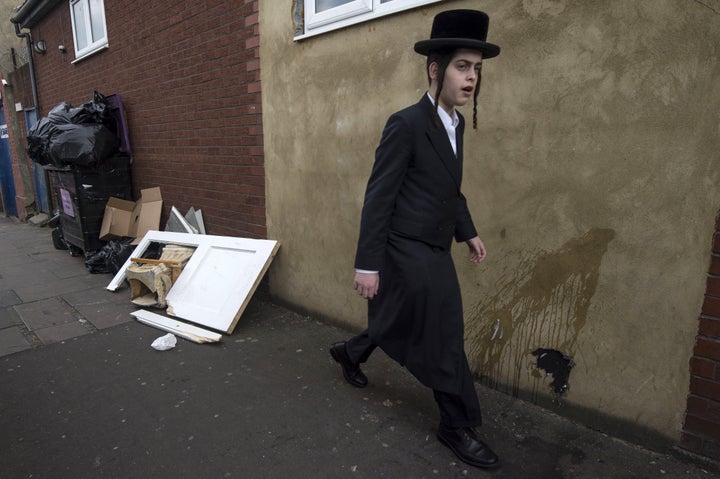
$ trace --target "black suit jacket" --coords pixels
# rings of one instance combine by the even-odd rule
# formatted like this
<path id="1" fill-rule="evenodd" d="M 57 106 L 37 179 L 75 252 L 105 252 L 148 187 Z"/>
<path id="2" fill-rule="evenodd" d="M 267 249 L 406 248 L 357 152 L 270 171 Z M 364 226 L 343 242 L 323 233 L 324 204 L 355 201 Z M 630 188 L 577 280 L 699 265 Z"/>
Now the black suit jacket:
<path id="1" fill-rule="evenodd" d="M 461 192 L 464 119 L 461 114 L 456 132 L 458 156 L 455 155 L 445 130 L 436 126 L 434 120 L 434 107 L 426 93 L 418 103 L 392 115 L 386 124 L 368 183 L 364 202 L 355 267 L 360 269 L 382 271 L 385 257 L 385 248 L 390 231 L 440 248 L 449 249 L 454 238 L 458 241 L 465 241 L 477 235 L 464 197 Z"/>
<path id="2" fill-rule="evenodd" d="M 455 394 L 461 393 L 468 368 L 464 350 L 463 317 L 461 293 L 450 250 L 453 237 L 461 242 L 477 235 L 461 189 L 464 121 L 461 116 L 456 132 L 458 157 L 454 154 L 445 129 L 435 125 L 432 101 L 425 95 L 418 103 L 392 115 L 386 124 L 366 191 L 355 266 L 359 269 L 380 270 L 380 288 L 377 296 L 368 302 L 368 331 L 371 342 L 380 347 L 430 388 Z"/>

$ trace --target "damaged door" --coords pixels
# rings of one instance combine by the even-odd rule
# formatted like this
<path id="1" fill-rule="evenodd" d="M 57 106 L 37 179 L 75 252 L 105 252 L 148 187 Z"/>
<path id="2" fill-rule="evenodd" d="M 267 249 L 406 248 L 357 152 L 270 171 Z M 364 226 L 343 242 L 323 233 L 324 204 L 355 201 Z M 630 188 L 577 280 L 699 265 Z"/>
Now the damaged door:
<path id="1" fill-rule="evenodd" d="M 166 296 L 167 313 L 219 331 L 231 334 L 241 315 L 279 248 L 278 241 L 169 232 L 148 231 L 130 257 L 140 258 L 152 242 L 196 247 L 197 248 Z M 106 288 L 114 292 L 125 279 L 127 267 L 131 264 L 129 259 Z"/>

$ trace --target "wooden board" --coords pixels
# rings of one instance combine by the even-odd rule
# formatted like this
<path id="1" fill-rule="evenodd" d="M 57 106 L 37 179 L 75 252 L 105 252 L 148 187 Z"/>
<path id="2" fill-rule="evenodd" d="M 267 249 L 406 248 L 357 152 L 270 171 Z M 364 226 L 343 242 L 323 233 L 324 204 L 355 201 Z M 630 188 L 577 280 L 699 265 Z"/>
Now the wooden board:
<path id="1" fill-rule="evenodd" d="M 169 332 L 181 337 L 197 343 L 219 342 L 221 338 L 220 334 L 191 325 L 144 310 L 140 310 L 130 313 L 139 321 L 150 326 Z"/>

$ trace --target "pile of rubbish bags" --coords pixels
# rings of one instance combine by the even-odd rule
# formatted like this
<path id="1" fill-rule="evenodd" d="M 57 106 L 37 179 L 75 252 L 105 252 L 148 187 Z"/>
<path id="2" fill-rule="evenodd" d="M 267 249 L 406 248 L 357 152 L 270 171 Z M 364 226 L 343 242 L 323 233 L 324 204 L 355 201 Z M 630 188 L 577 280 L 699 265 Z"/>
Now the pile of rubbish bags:
<path id="1" fill-rule="evenodd" d="M 119 139 L 116 133 L 117 129 L 114 118 L 110 113 L 110 108 L 104 95 L 94 91 L 93 100 L 75 108 L 68 103 L 64 102 L 55 107 L 28 132 L 28 143 L 27 150 L 31 159 L 41 165 L 50 165 L 61 167 L 70 165 L 84 167 L 93 166 L 98 162 L 114 154 L 119 149 Z"/>

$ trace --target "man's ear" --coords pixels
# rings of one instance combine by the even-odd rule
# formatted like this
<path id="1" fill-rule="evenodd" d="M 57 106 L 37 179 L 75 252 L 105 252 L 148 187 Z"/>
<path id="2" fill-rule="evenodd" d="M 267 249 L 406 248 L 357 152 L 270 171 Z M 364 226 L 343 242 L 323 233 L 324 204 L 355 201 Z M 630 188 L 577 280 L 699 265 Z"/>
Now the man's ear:
<path id="1" fill-rule="evenodd" d="M 438 75 L 439 67 L 437 63 L 438 62 L 432 62 L 428 67 L 428 75 L 431 81 L 435 80 L 436 82 Z"/>

